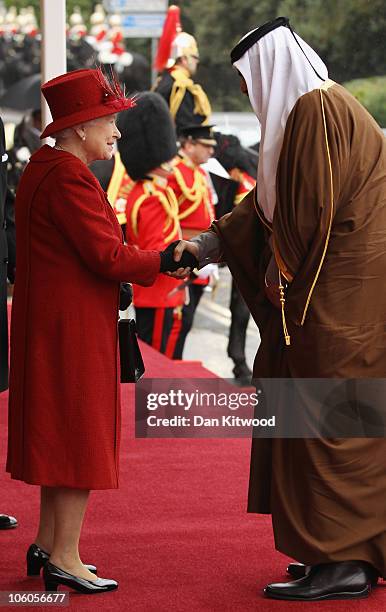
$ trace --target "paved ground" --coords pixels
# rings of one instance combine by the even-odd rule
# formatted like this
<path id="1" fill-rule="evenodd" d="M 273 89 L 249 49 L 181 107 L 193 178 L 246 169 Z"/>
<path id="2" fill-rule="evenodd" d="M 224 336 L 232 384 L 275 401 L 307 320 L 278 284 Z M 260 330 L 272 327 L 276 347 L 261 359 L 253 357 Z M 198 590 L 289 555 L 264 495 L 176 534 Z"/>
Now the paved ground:
<path id="1" fill-rule="evenodd" d="M 228 336 L 231 317 L 229 309 L 231 278 L 228 268 L 221 268 L 219 284 L 215 293 L 204 293 L 196 313 L 193 329 L 188 336 L 186 343 L 183 358 L 202 361 L 203 365 L 217 374 L 225 378 L 233 378 L 232 370 L 233 362 L 227 355 Z M 259 342 L 259 331 L 251 318 L 247 332 L 246 353 L 248 365 L 252 368 L 254 358 Z"/>

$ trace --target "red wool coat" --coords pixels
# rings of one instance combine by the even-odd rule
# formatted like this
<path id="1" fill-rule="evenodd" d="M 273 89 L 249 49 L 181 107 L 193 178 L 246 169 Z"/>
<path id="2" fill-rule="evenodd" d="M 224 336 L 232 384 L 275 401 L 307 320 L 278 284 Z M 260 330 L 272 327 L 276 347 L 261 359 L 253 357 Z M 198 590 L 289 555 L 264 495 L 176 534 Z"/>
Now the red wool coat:
<path id="1" fill-rule="evenodd" d="M 85 164 L 71 154 L 45 146 L 32 156 L 20 183 L 16 200 L 17 254 L 17 273 L 12 310 L 9 418 L 9 436 L 7 468 L 13 478 L 33 484 L 91 489 L 117 488 L 118 484 L 118 465 L 120 430 L 119 368 L 117 353 L 117 319 L 120 281 L 130 281 L 150 286 L 158 275 L 160 259 L 157 251 L 141 251 L 123 244 L 121 228 L 103 190 Z"/>

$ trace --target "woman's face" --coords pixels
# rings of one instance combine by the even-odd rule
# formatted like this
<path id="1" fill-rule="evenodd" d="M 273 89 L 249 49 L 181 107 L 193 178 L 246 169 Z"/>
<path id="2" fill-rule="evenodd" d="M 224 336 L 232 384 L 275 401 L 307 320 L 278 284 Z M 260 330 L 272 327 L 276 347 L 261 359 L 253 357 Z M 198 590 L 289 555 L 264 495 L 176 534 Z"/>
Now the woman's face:
<path id="1" fill-rule="evenodd" d="M 117 114 L 107 116 L 96 119 L 84 124 L 84 139 L 82 143 L 87 159 L 87 163 L 97 160 L 110 160 L 113 155 L 115 142 L 121 135 L 116 125 Z"/>

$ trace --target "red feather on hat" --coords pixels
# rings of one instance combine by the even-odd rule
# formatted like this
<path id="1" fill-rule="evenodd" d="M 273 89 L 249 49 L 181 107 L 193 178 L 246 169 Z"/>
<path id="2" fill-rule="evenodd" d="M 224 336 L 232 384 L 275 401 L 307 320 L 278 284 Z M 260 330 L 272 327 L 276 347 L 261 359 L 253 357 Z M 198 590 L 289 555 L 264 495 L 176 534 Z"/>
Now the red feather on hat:
<path id="1" fill-rule="evenodd" d="M 168 10 L 167 16 L 164 25 L 162 34 L 159 43 L 156 57 L 154 62 L 154 66 L 158 71 L 162 71 L 165 68 L 170 55 L 172 44 L 178 32 L 181 31 L 180 16 L 180 8 L 175 5 L 171 5 Z"/>
<path id="2" fill-rule="evenodd" d="M 94 74 L 102 88 L 103 88 L 105 92 L 105 96 L 110 98 L 114 100 L 124 100 L 126 99 L 130 101 L 130 107 L 134 107 L 136 104 L 136 96 L 126 97 L 125 87 L 124 85 L 123 90 L 114 70 L 111 65 L 108 73 L 103 66 L 100 66 L 95 69 Z"/>

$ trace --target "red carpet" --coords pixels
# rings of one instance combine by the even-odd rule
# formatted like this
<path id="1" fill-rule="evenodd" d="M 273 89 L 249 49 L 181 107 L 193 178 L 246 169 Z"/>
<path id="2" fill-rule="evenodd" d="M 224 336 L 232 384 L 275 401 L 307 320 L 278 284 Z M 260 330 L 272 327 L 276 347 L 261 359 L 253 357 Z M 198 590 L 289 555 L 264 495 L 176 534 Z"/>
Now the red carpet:
<path id="1" fill-rule="evenodd" d="M 169 612 L 224 611 L 235 612 L 321 610 L 328 612 L 386 612 L 386 589 L 381 585 L 368 600 L 306 604 L 265 600 L 261 590 L 268 581 L 283 579 L 287 558 L 274 551 L 269 517 L 247 515 L 245 511 L 248 476 L 249 440 L 190 440 L 186 439 L 148 440 L 134 440 L 133 435 L 134 406 L 132 385 L 124 385 L 122 390 L 123 402 L 123 431 L 121 461 L 121 490 L 92 493 L 83 534 L 81 549 L 83 561 L 98 564 L 99 575 L 115 578 L 121 583 L 117 592 L 87 597 L 71 592 L 70 609 L 142 612 Z M 19 520 L 19 528 L 12 531 L 0 531 L 0 591 L 42 590 L 42 580 L 25 578 L 24 555 L 34 537 L 38 513 L 38 488 L 11 480 L 2 470 L 0 476 L 0 512 L 14 513 Z M 144 349 L 144 355 L 148 376 L 198 377 L 213 376 L 197 363 L 174 364 L 150 349 Z M 7 393 L 0 394 L 0 451 L 2 465 L 5 459 Z"/>

